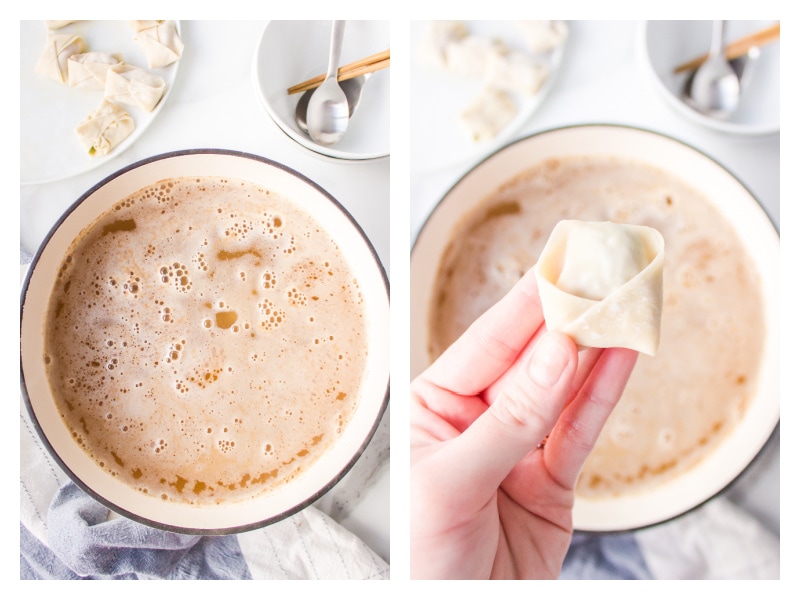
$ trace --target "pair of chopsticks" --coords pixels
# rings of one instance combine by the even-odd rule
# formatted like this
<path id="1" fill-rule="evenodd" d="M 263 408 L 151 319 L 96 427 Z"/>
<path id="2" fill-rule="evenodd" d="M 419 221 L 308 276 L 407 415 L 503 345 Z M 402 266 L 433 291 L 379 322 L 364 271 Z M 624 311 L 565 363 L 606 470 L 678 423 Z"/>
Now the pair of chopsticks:
<path id="1" fill-rule="evenodd" d="M 337 75 L 337 81 L 343 81 L 362 75 L 390 67 L 390 51 L 388 49 L 383 51 L 376 53 L 339 68 Z M 293 86 L 287 90 L 290 95 L 306 91 L 318 87 L 325 79 L 326 75 L 322 74 Z"/>
<path id="2" fill-rule="evenodd" d="M 744 55 L 754 46 L 762 46 L 777 40 L 780 36 L 780 23 L 774 25 L 744 37 L 731 43 L 726 47 L 725 54 L 729 61 Z M 685 71 L 698 68 L 708 57 L 708 53 L 675 67 L 673 72 L 676 74 Z"/>

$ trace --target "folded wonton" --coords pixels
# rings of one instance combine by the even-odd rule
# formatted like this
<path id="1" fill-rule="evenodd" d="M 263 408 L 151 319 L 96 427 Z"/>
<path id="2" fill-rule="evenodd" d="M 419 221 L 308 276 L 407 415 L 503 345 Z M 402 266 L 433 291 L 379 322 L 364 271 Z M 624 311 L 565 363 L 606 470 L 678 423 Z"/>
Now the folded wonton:
<path id="1" fill-rule="evenodd" d="M 90 154 L 105 155 L 131 134 L 135 128 L 134 120 L 125 110 L 104 98 L 98 108 L 86 117 L 75 129 L 80 145 Z"/>
<path id="2" fill-rule="evenodd" d="M 141 20 L 139 21 L 131 21 L 130 23 L 135 32 L 134 41 L 141 47 L 144 52 L 150 68 L 157 68 L 169 65 L 181 58 L 184 45 L 179 35 L 174 21 L 152 20 Z"/>
<path id="3" fill-rule="evenodd" d="M 544 53 L 555 49 L 561 46 L 565 43 L 568 33 L 568 29 L 565 21 L 551 20 L 521 20 L 515 22 L 517 28 L 523 36 L 528 49 L 535 53 Z"/>
<path id="4" fill-rule="evenodd" d="M 166 88 L 166 84 L 164 79 L 141 68 L 122 63 L 111 67 L 107 72 L 104 97 L 112 102 L 141 107 L 148 112 L 153 110 L 161 98 Z"/>
<path id="5" fill-rule="evenodd" d="M 64 27 L 77 21 L 74 20 L 45 20 L 45 24 L 48 30 L 52 30 L 59 29 Z"/>
<path id="6" fill-rule="evenodd" d="M 471 139 L 477 142 L 483 142 L 492 139 L 513 120 L 518 111 L 514 99 L 504 90 L 489 86 L 483 88 L 480 94 L 471 102 L 465 108 L 459 115 L 459 122 Z"/>
<path id="7" fill-rule="evenodd" d="M 464 23 L 460 21 L 444 20 L 435 20 L 429 22 L 427 29 L 418 49 L 418 56 L 420 60 L 431 66 L 445 69 L 447 65 L 446 49 L 449 44 L 461 40 L 468 35 L 468 31 Z"/>
<path id="8" fill-rule="evenodd" d="M 530 54 L 517 51 L 510 51 L 506 53 L 491 53 L 487 58 L 485 77 L 485 83 L 490 86 L 509 91 L 518 91 L 533 96 L 537 94 L 550 73 L 550 68 L 545 61 Z"/>
<path id="9" fill-rule="evenodd" d="M 71 56 L 68 60 L 68 77 L 70 86 L 98 90 L 105 90 L 107 72 L 112 65 L 116 65 L 121 62 L 118 58 L 102 52 L 88 52 Z"/>
<path id="10" fill-rule="evenodd" d="M 651 227 L 604 222 L 588 222 L 569 220 L 557 223 L 545 246 L 535 269 L 547 329 L 565 332 L 579 345 L 587 347 L 624 347 L 654 356 L 659 343 L 662 302 L 662 277 L 664 257 L 664 241 L 660 233 Z"/>
<path id="11" fill-rule="evenodd" d="M 469 35 L 460 39 L 449 42 L 445 47 L 445 58 L 447 70 L 458 75 L 478 77 L 484 76 L 489 62 L 493 56 L 502 56 L 508 52 L 507 46 L 499 39 L 483 36 Z"/>
<path id="12" fill-rule="evenodd" d="M 65 84 L 68 80 L 68 59 L 73 55 L 85 52 L 86 45 L 83 39 L 79 36 L 71 34 L 48 34 L 45 47 L 35 68 L 36 73 L 50 78 Z"/>

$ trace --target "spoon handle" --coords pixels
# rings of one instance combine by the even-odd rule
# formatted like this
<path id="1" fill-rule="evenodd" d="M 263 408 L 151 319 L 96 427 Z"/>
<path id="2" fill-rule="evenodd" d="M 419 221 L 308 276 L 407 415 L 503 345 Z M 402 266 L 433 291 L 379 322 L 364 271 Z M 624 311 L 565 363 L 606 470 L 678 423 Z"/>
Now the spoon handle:
<path id="1" fill-rule="evenodd" d="M 711 47 L 709 57 L 713 58 L 721 55 L 724 47 L 724 40 L 725 20 L 714 20 L 712 27 L 712 36 Z"/>
<path id="2" fill-rule="evenodd" d="M 729 45 L 726 49 L 726 55 L 729 61 L 735 59 L 748 53 L 750 48 L 763 46 L 778 41 L 780 37 L 780 23 L 776 24 L 736 40 Z M 679 65 L 673 69 L 673 73 L 677 74 L 686 71 L 698 68 L 708 58 L 707 54 L 695 58 Z"/>
<path id="3" fill-rule="evenodd" d="M 331 30 L 331 41 L 327 74 L 328 78 L 336 78 L 338 71 L 338 66 L 340 58 L 342 43 L 346 21 L 340 20 L 333 20 Z"/>

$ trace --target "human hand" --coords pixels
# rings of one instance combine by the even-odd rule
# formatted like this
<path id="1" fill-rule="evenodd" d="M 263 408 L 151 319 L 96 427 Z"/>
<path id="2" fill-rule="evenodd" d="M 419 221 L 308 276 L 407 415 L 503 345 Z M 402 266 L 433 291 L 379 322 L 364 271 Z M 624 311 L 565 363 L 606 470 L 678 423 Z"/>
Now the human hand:
<path id="1" fill-rule="evenodd" d="M 594 445 L 605 422 L 622 393 L 638 354 L 628 349 L 586 349 L 579 354 L 573 341 L 562 333 L 546 332 L 535 277 L 531 269 L 504 298 L 482 315 L 436 362 L 411 383 L 411 577 L 416 578 L 556 578 L 571 540 L 574 487 L 581 468 Z"/>

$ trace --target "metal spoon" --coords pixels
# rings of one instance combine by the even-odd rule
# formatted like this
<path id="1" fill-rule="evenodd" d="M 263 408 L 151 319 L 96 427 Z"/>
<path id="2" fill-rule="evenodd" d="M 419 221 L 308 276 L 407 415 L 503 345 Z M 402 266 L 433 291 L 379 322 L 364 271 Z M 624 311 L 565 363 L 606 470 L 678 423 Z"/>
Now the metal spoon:
<path id="1" fill-rule="evenodd" d="M 368 78 L 372 76 L 372 73 L 365 74 L 339 82 L 347 98 L 349 117 L 352 118 L 360 102 L 363 87 Z M 301 95 L 296 107 L 295 114 L 295 120 L 301 131 L 308 134 L 308 128 L 306 119 L 309 100 L 314 90 L 308 90 Z"/>
<path id="2" fill-rule="evenodd" d="M 724 35 L 725 21 L 715 19 L 712 30 L 712 43 L 708 58 L 698 69 L 693 78 L 690 89 L 690 96 L 694 108 L 706 115 L 722 119 L 728 118 L 738 106 L 740 95 L 740 82 L 724 53 Z"/>
<path id="3" fill-rule="evenodd" d="M 344 30 L 345 21 L 333 21 L 331 31 L 331 40 L 328 67 L 325 80 L 313 93 L 310 98 L 307 111 L 307 120 L 308 132 L 313 141 L 323 145 L 331 145 L 340 141 L 347 129 L 349 120 L 349 110 L 347 98 L 337 79 L 339 61 Z"/>
<path id="4" fill-rule="evenodd" d="M 744 94 L 749 84 L 754 68 L 756 62 L 760 55 L 760 50 L 757 46 L 753 46 L 743 55 L 728 61 L 731 67 L 736 74 L 739 80 L 740 93 Z M 691 89 L 697 70 L 691 70 L 684 83 L 682 90 L 682 96 L 684 101 L 694 108 L 694 102 L 691 96 Z"/>

